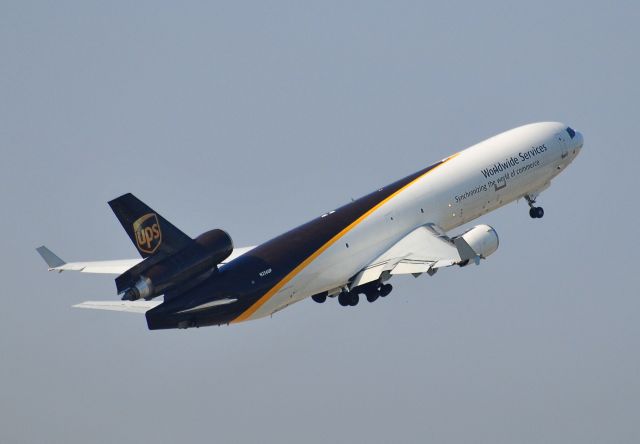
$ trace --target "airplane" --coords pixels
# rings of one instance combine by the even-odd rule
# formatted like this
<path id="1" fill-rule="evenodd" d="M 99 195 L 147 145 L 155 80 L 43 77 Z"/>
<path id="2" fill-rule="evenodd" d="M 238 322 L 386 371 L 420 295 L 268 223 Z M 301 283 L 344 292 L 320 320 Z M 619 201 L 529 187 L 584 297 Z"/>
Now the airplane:
<path id="1" fill-rule="evenodd" d="M 115 283 L 122 300 L 82 302 L 73 307 L 144 313 L 150 330 L 225 325 L 266 317 L 308 297 L 319 303 L 335 298 L 341 306 L 356 306 L 363 295 L 369 303 L 388 295 L 392 289 L 389 279 L 397 275 L 434 275 L 440 268 L 480 263 L 497 250 L 499 243 L 497 231 L 483 223 L 451 237 L 448 232 L 513 201 L 523 198 L 528 202 L 530 218 L 541 219 L 545 212 L 537 203 L 538 196 L 578 155 L 583 145 L 583 134 L 560 122 L 539 122 L 518 127 L 494 136 L 336 209 L 327 212 L 308 222 L 255 247 L 235 248 L 231 238 L 224 230 L 214 229 L 192 239 L 132 194 L 124 194 L 108 203 L 140 254 L 140 259 L 67 263 L 44 246 L 36 249 L 52 271 L 69 271 L 116 274 Z"/>

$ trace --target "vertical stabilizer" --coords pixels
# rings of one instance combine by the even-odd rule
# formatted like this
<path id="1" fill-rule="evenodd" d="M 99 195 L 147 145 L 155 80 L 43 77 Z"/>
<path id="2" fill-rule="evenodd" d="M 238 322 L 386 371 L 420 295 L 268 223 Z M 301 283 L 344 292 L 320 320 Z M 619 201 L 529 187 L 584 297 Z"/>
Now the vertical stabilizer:
<path id="1" fill-rule="evenodd" d="M 193 243 L 192 239 L 173 225 L 131 193 L 127 193 L 113 200 L 108 203 L 142 257 L 146 258 L 159 253 L 172 254 Z"/>

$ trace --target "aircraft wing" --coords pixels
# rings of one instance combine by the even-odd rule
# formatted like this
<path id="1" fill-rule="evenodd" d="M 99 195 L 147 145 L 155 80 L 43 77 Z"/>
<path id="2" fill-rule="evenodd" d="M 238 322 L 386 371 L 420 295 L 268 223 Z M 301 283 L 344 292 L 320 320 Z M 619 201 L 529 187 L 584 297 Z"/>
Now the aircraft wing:
<path id="1" fill-rule="evenodd" d="M 71 262 L 67 263 L 55 254 L 45 246 L 40 246 L 36 250 L 47 264 L 50 271 L 78 271 L 88 273 L 121 274 L 143 260 L 141 259 L 130 259 L 116 260 L 98 261 L 76 262 Z"/>
<path id="2" fill-rule="evenodd" d="M 439 268 L 454 265 L 464 260 L 461 253 L 455 243 L 438 227 L 432 224 L 428 224 L 415 229 L 374 260 L 359 273 L 351 284 L 351 288 L 379 279 L 384 272 L 391 275 L 404 274 L 412 274 L 416 276 L 425 272 L 432 274 Z"/>
<path id="3" fill-rule="evenodd" d="M 112 274 L 119 275 L 125 272 L 143 260 L 142 258 L 138 259 L 128 259 L 100 261 L 70 262 L 66 262 L 59 257 L 45 246 L 41 246 L 36 249 L 37 251 L 47 264 L 49 271 L 77 271 L 87 273 Z M 234 249 L 231 255 L 220 264 L 223 265 L 227 263 L 254 248 L 255 247 L 241 247 Z"/>

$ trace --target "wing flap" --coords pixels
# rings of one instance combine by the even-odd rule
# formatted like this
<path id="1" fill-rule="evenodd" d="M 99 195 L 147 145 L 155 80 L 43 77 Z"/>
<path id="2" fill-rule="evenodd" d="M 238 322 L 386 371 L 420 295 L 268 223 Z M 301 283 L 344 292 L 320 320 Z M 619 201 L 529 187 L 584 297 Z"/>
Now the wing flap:
<path id="1" fill-rule="evenodd" d="M 404 274 L 412 274 L 417 275 L 460 262 L 461 258 L 457 248 L 441 229 L 430 224 L 416 228 L 411 232 L 378 257 L 358 274 L 352 283 L 351 288 L 377 280 L 387 270 L 393 275 Z"/>
<path id="2" fill-rule="evenodd" d="M 431 268 L 434 263 L 432 262 L 410 261 L 400 261 L 391 271 L 391 275 L 406 274 L 419 274 L 427 272 Z"/>

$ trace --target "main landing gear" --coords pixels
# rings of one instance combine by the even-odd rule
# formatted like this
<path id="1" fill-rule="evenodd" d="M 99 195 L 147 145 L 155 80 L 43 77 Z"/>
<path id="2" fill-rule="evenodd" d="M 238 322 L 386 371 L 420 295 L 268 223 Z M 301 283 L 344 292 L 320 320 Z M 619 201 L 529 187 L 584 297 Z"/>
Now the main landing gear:
<path id="1" fill-rule="evenodd" d="M 544 215 L 544 211 L 542 207 L 536 207 L 535 204 L 536 201 L 529 196 L 525 195 L 525 199 L 526 199 L 529 206 L 530 207 L 529 214 L 531 218 L 542 218 Z"/>
<path id="2" fill-rule="evenodd" d="M 338 297 L 338 301 L 341 306 L 356 306 L 359 302 L 359 297 L 358 293 L 351 292 L 347 291 L 344 291 L 340 293 Z"/>
<path id="3" fill-rule="evenodd" d="M 352 289 L 350 291 L 344 290 L 337 296 L 339 304 L 342 306 L 355 306 L 359 303 L 361 294 L 365 296 L 368 302 L 373 303 L 380 297 L 385 297 L 389 295 L 393 288 L 391 284 L 384 284 L 379 281 L 375 281 Z M 312 296 L 313 300 L 318 303 L 324 303 L 327 299 L 327 292 L 321 293 Z"/>
<path id="4" fill-rule="evenodd" d="M 326 301 L 327 297 L 327 293 L 325 291 L 324 293 L 320 293 L 312 296 L 312 298 L 315 302 L 319 303 L 323 303 Z"/>
<path id="5" fill-rule="evenodd" d="M 380 281 L 375 281 L 352 289 L 350 293 L 364 294 L 368 302 L 371 303 L 375 302 L 379 297 L 384 297 L 388 296 L 391 292 L 393 288 L 391 284 L 384 284 Z"/>

